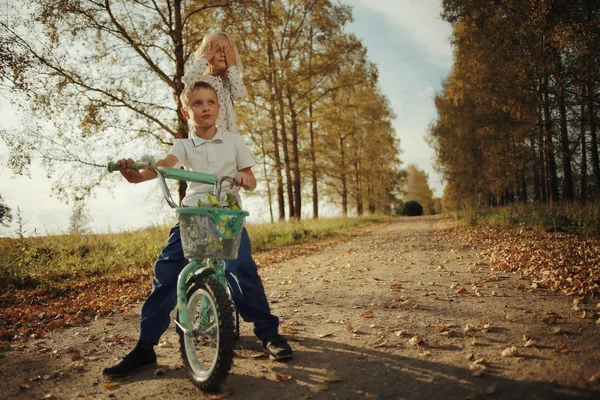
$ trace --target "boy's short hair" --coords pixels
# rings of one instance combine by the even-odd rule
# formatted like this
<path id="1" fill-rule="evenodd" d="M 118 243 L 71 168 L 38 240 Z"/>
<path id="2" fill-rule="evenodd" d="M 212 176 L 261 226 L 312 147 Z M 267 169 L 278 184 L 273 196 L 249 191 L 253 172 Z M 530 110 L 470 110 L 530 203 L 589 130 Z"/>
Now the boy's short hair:
<path id="1" fill-rule="evenodd" d="M 218 96 L 216 91 L 213 86 L 206 82 L 202 81 L 196 81 L 188 85 L 186 85 L 180 96 L 180 99 L 183 107 L 187 109 L 188 105 L 188 101 L 191 95 L 194 90 L 202 88 L 212 90 L 215 94 L 216 99 L 217 97 L 217 103 L 219 103 Z"/>

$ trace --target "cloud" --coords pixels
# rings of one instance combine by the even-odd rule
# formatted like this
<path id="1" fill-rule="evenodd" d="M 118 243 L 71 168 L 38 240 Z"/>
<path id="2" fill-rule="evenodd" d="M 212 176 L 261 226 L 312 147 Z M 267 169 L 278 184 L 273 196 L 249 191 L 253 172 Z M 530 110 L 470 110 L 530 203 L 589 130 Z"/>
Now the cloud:
<path id="1" fill-rule="evenodd" d="M 356 17 L 361 8 L 381 15 L 389 24 L 399 29 L 426 52 L 429 57 L 427 61 L 436 65 L 447 68 L 452 64 L 452 48 L 448 39 L 451 34 L 451 25 L 440 18 L 441 6 L 441 0 L 345 0 L 346 3 L 355 6 L 354 15 Z"/>
<path id="2" fill-rule="evenodd" d="M 428 86 L 425 88 L 416 95 L 419 97 L 425 97 L 429 99 L 433 98 L 434 93 L 435 95 L 435 90 L 432 86 Z"/>

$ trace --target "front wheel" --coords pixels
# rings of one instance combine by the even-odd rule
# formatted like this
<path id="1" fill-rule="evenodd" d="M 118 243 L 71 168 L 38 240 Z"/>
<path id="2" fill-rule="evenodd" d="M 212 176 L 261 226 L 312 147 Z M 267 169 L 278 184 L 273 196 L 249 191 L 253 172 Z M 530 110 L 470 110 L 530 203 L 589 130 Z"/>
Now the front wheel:
<path id="1" fill-rule="evenodd" d="M 221 284 L 211 277 L 207 277 L 190 282 L 187 292 L 187 305 L 192 331 L 187 333 L 178 327 L 178 331 L 180 338 L 180 346 L 185 369 L 192 382 L 201 389 L 209 391 L 216 390 L 226 377 L 232 365 L 235 340 L 233 313 L 231 302 L 225 289 Z"/>

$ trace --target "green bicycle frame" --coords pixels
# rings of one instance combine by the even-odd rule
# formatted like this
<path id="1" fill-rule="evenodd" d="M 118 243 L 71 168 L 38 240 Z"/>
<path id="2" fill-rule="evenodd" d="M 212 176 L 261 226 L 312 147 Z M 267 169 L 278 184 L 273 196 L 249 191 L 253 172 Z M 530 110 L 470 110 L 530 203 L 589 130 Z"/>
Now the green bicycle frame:
<path id="1" fill-rule="evenodd" d="M 226 288 L 225 265 L 225 261 L 219 260 L 205 259 L 207 260 L 192 260 L 179 274 L 177 286 L 177 309 L 179 317 L 179 322 L 176 322 L 186 335 L 192 335 L 192 331 L 187 306 L 187 282 L 195 277 L 211 276 Z M 207 300 L 202 298 L 201 308 L 202 320 L 206 321 L 206 311 L 208 307 Z"/>
<path id="2" fill-rule="evenodd" d="M 225 265 L 225 261 L 221 260 L 204 259 L 202 260 L 191 260 L 181 272 L 178 277 L 177 288 L 177 310 L 179 314 L 179 322 L 175 321 L 177 325 L 181 328 L 186 335 L 193 335 L 191 324 L 187 307 L 187 283 L 196 277 L 211 277 L 217 281 L 226 288 Z M 133 163 L 130 168 L 133 169 L 151 169 L 157 176 L 164 196 L 168 204 L 173 208 L 178 209 L 180 208 L 172 198 L 167 184 L 165 179 L 174 179 L 215 185 L 215 194 L 216 198 L 220 198 L 221 185 L 224 181 L 228 181 L 235 185 L 235 178 L 226 176 L 218 178 L 215 175 L 182 170 L 174 168 L 162 167 L 155 167 L 152 160 Z M 201 302 L 201 312 L 203 321 L 207 321 L 208 300 L 203 298 Z M 106 169 L 110 172 L 126 169 L 119 166 L 114 162 L 109 162 Z M 248 212 L 244 212 L 247 217 Z"/>

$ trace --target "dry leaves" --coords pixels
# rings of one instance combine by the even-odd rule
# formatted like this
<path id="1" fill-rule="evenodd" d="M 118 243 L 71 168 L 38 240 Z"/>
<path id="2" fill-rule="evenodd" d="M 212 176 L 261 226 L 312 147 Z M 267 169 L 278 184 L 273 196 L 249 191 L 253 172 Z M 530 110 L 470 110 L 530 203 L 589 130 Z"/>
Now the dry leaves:
<path id="1" fill-rule="evenodd" d="M 275 377 L 277 381 L 288 381 L 292 379 L 292 376 L 290 375 L 285 375 L 277 373 L 275 373 Z"/>
<path id="2" fill-rule="evenodd" d="M 331 368 L 326 368 L 325 371 L 325 377 L 328 383 L 329 382 L 342 382 L 344 379 L 342 375 L 338 373 L 335 369 Z"/>
<path id="3" fill-rule="evenodd" d="M 373 311 L 369 310 L 369 311 L 364 312 L 366 313 L 361 314 L 362 317 L 367 318 L 373 318 L 374 316 L 374 315 Z"/>
<path id="4" fill-rule="evenodd" d="M 483 244 L 491 246 L 486 250 L 479 254 L 490 261 L 490 267 L 505 272 L 517 272 L 522 278 L 530 280 L 533 288 L 539 287 L 587 298 L 596 298 L 600 296 L 600 269 L 594 267 L 600 264 L 600 238 L 585 238 L 562 233 L 550 233 L 538 231 L 522 231 L 487 228 L 458 227 L 451 233 L 465 245 Z M 517 288 L 524 291 L 527 286 L 523 285 Z"/>
<path id="5" fill-rule="evenodd" d="M 409 339 L 408 343 L 416 347 L 419 347 L 420 344 L 423 344 L 423 338 L 418 334 Z"/>
<path id="6" fill-rule="evenodd" d="M 516 346 L 512 346 L 503 350 L 501 354 L 502 357 L 518 357 L 519 355 L 518 350 Z"/>

